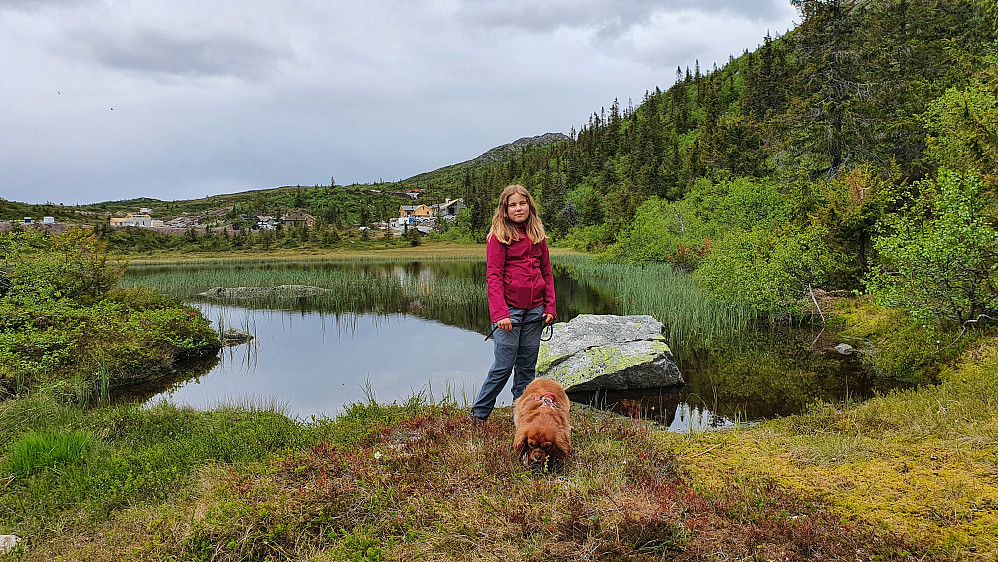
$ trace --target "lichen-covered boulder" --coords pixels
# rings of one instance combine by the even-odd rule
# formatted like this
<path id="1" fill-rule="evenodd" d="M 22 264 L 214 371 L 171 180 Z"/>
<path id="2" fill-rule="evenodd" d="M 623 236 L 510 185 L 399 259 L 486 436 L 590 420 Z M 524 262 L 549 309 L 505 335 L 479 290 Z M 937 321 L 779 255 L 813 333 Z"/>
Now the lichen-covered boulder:
<path id="1" fill-rule="evenodd" d="M 568 322 L 555 324 L 552 340 L 541 343 L 537 366 L 537 375 L 559 381 L 568 392 L 589 391 L 600 389 L 623 390 L 682 385 L 684 381 L 662 334 L 662 324 L 651 316 L 581 315 Z"/>

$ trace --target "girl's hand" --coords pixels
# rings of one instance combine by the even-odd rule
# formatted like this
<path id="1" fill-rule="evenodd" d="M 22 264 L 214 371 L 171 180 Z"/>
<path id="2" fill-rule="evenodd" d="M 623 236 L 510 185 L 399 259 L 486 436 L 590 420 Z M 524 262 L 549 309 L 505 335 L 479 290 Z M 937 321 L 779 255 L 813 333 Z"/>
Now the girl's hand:
<path id="1" fill-rule="evenodd" d="M 507 317 L 497 322 L 497 327 L 502 330 L 507 331 L 512 331 L 513 327 L 511 318 Z"/>
<path id="2" fill-rule="evenodd" d="M 544 323 L 547 324 L 551 324 L 554 320 L 554 315 L 547 313 L 545 314 L 544 315 Z"/>

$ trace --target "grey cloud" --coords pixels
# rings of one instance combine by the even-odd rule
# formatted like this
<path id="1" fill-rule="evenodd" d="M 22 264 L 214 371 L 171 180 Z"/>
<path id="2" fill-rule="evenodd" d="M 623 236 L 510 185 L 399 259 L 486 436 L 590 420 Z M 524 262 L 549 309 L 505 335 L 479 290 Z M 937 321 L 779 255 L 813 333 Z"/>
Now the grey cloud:
<path id="1" fill-rule="evenodd" d="M 0 11 L 5 10 L 9 10 L 29 12 L 34 12 L 48 7 L 59 8 L 66 8 L 85 5 L 93 2 L 90 0 L 0 0 Z"/>
<path id="2" fill-rule="evenodd" d="M 537 2 L 533 0 L 478 0 L 462 4 L 459 13 L 465 21 L 487 27 L 513 28 L 533 33 L 543 33 L 562 28 L 595 30 L 601 38 L 612 39 L 620 36 L 634 25 L 648 22 L 653 13 L 693 9 L 706 12 L 725 12 L 757 21 L 776 16 L 788 4 L 788 0 L 633 0 L 625 2 L 610 0 L 557 0 L 546 2 Z"/>
<path id="3" fill-rule="evenodd" d="M 294 57 L 289 49 L 283 49 L 257 43 L 238 37 L 219 35 L 208 37 L 182 37 L 175 34 L 171 35 L 157 30 L 140 30 L 126 37 L 117 37 L 94 34 L 78 35 L 75 42 L 83 44 L 97 62 L 107 67 L 145 74 L 200 78 L 229 76 L 257 80 L 269 75 L 281 62 Z"/>

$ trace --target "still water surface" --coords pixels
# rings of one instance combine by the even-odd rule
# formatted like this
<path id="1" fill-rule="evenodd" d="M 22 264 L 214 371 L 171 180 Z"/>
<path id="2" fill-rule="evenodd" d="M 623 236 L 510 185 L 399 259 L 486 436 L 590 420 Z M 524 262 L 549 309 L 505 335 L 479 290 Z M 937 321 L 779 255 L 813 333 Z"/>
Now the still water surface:
<path id="1" fill-rule="evenodd" d="M 243 328 L 257 336 L 251 343 L 223 349 L 217 361 L 197 368 L 165 387 L 141 389 L 134 395 L 150 404 L 166 400 L 207 410 L 220 404 L 279 404 L 287 414 L 303 419 L 338 415 L 350 404 L 374 399 L 381 403 L 402 402 L 419 392 L 432 401 L 447 396 L 462 404 L 472 401 L 492 361 L 492 342 L 483 340 L 489 329 L 484 292 L 484 262 L 440 262 L 304 264 L 264 265 L 265 273 L 243 265 L 222 276 L 201 266 L 132 268 L 126 277 L 126 284 L 149 285 L 183 296 L 216 325 Z M 572 400 L 654 419 L 674 431 L 725 427 L 798 412 L 814 401 L 861 400 L 893 385 L 868 375 L 857 360 L 827 352 L 837 341 L 824 341 L 819 329 L 766 328 L 746 334 L 727 344 L 699 350 L 692 341 L 676 358 L 687 384 L 681 388 L 652 388 L 623 393 L 576 395 Z M 194 296 L 215 286 L 271 286 L 301 283 L 334 287 L 343 277 L 366 286 L 420 283 L 443 290 L 416 300 L 399 297 L 383 287 L 364 298 L 338 293 L 324 300 L 297 299 L 286 302 L 221 303 Z M 584 313 L 623 314 L 614 295 L 603 293 L 572 277 L 571 268 L 555 267 L 559 322 Z M 500 398 L 500 405 L 510 404 L 509 385 Z"/>
<path id="2" fill-rule="evenodd" d="M 473 400 L 477 384 L 491 364 L 492 341 L 486 342 L 478 333 L 409 315 L 382 316 L 366 314 L 332 317 L 316 312 L 262 310 L 198 303 L 205 316 L 235 326 L 248 324 L 255 327 L 256 338 L 250 343 L 222 349 L 219 363 L 207 373 L 151 398 L 151 402 L 166 400 L 207 409 L 220 402 L 266 403 L 274 399 L 286 407 L 288 414 L 307 419 L 311 416 L 334 415 L 351 403 L 372 398 L 381 403 L 403 401 L 421 391 L 429 398 L 440 399 L 446 394 L 458 399 L 459 403 Z"/>

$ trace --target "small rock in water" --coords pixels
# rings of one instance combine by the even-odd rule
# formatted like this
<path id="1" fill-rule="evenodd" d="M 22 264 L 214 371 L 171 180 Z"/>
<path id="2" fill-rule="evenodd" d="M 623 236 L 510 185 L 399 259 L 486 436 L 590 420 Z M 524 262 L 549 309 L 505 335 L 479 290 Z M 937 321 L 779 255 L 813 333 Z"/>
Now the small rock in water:
<path id="1" fill-rule="evenodd" d="M 222 336 L 223 343 L 227 345 L 235 345 L 246 342 L 254 338 L 252 335 L 245 331 L 237 328 L 230 328 L 223 331 Z"/>

